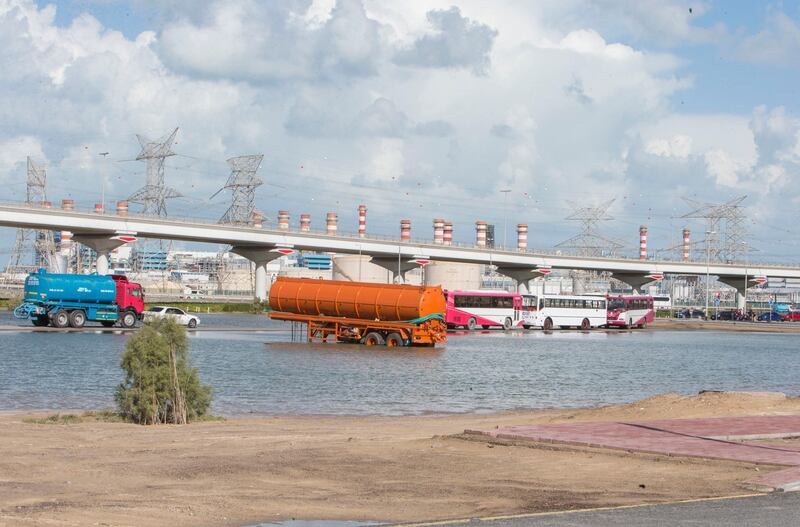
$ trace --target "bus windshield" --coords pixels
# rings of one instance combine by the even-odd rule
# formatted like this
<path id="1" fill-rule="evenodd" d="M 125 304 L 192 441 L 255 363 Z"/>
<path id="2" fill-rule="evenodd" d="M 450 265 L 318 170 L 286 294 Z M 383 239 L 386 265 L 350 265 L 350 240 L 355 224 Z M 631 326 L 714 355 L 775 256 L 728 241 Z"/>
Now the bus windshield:
<path id="1" fill-rule="evenodd" d="M 608 301 L 608 305 L 607 309 L 610 310 L 621 310 L 625 308 L 625 303 L 624 299 L 620 299 L 618 298 L 616 299 L 609 299 Z"/>

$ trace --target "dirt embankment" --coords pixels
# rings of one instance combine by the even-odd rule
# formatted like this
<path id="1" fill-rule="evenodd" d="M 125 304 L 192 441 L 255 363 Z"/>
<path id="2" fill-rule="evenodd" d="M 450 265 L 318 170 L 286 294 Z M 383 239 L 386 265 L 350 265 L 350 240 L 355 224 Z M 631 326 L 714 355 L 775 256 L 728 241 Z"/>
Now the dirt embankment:
<path id="1" fill-rule="evenodd" d="M 800 324 L 792 322 L 741 322 L 708 320 L 686 319 L 669 319 L 659 318 L 649 325 L 650 329 L 665 330 L 700 330 L 721 331 L 744 332 L 767 333 L 800 333 Z"/>
<path id="2" fill-rule="evenodd" d="M 488 428 L 499 425 L 584 420 L 604 420 L 800 413 L 800 401 L 777 394 L 706 393 L 692 398 L 669 394 L 626 405 L 580 410 L 391 418 L 375 417 L 263 417 L 176 426 L 144 427 L 126 424 L 91 421 L 72 424 L 34 424 L 24 415 L 0 415 L 0 525 L 235 525 L 291 518 L 322 519 L 372 519 L 386 521 L 417 521 L 675 500 L 744 493 L 738 483 L 753 476 L 754 466 L 594 452 L 571 452 L 519 447 L 503 447 L 449 437 L 468 428 Z"/>

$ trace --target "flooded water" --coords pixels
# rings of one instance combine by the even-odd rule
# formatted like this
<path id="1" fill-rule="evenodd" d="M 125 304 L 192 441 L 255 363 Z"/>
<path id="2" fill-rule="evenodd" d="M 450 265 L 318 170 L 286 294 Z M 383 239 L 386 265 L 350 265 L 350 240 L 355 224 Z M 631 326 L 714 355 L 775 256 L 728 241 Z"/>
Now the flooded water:
<path id="1" fill-rule="evenodd" d="M 580 332 L 498 331 L 451 335 L 445 348 L 402 351 L 334 344 L 312 345 L 290 342 L 288 326 L 253 315 L 203 315 L 202 327 L 264 328 L 263 332 L 227 331 L 196 332 L 191 336 L 191 361 L 199 368 L 202 380 L 214 387 L 214 413 L 226 415 L 261 414 L 367 414 L 398 415 L 437 412 L 486 412 L 511 409 L 581 406 L 626 402 L 665 392 L 692 394 L 702 390 L 774 390 L 800 395 L 800 352 L 796 334 L 754 334 L 698 331 Z M 0 410 L 39 409 L 95 409 L 113 406 L 113 389 L 122 379 L 119 358 L 129 336 L 120 334 L 3 332 L 0 338 Z M 0 324 L 11 323 L 7 315 L 2 315 Z"/>

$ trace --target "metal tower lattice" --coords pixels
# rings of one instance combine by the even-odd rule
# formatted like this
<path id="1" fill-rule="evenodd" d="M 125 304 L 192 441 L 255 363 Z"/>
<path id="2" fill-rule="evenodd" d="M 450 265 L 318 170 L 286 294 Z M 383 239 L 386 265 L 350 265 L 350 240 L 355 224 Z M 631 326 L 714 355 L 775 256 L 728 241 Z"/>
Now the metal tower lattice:
<path id="1" fill-rule="evenodd" d="M 178 191 L 165 185 L 165 164 L 166 158 L 175 155 L 172 146 L 179 128 L 175 128 L 171 133 L 157 140 L 150 140 L 141 135 L 136 135 L 142 149 L 136 160 L 144 160 L 146 164 L 146 184 L 127 199 L 131 202 L 142 204 L 142 214 L 147 215 L 167 217 L 166 200 L 182 196 Z"/>
<path id="2" fill-rule="evenodd" d="M 24 229 L 18 229 L 15 244 L 6 268 L 6 274 L 11 275 L 21 273 L 27 273 L 41 267 L 51 270 L 55 269 L 55 245 L 52 231 Z M 27 156 L 27 179 L 26 204 L 41 207 L 47 202 L 46 195 L 46 169 L 42 166 L 37 166 L 31 158 Z"/>
<path id="3" fill-rule="evenodd" d="M 708 258 L 713 261 L 728 262 L 742 261 L 745 254 L 750 250 L 747 246 L 746 216 L 741 204 L 748 196 L 741 196 L 720 204 L 703 202 L 688 198 L 682 199 L 693 208 L 690 212 L 682 216 L 682 218 L 706 220 L 706 236 L 704 243 Z"/>
<path id="4" fill-rule="evenodd" d="M 574 211 L 564 219 L 581 222 L 581 233 L 566 240 L 556 245 L 556 248 L 569 249 L 581 256 L 613 256 L 624 244 L 600 234 L 597 228 L 600 222 L 615 219 L 607 212 L 616 199 L 612 199 L 597 205 L 587 206 L 581 206 L 569 201 Z"/>
<path id="5" fill-rule="evenodd" d="M 248 155 L 230 158 L 226 161 L 231 168 L 231 173 L 224 187 L 211 196 L 212 199 L 223 190 L 230 189 L 232 193 L 232 202 L 230 206 L 220 219 L 218 223 L 246 225 L 250 223 L 254 210 L 256 188 L 264 183 L 256 174 L 263 159 L 263 155 Z"/>

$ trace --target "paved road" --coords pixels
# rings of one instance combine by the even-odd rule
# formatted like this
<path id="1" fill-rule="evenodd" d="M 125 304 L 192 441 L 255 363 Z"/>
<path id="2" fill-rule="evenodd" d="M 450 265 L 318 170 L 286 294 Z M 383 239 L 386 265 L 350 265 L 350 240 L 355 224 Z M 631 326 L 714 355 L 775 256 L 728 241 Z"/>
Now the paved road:
<path id="1" fill-rule="evenodd" d="M 682 526 L 703 527 L 779 527 L 800 525 L 800 491 L 790 493 L 774 493 L 761 496 L 658 505 L 598 511 L 549 514 L 498 520 L 475 520 L 459 525 L 474 527 L 650 527 Z"/>

